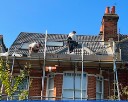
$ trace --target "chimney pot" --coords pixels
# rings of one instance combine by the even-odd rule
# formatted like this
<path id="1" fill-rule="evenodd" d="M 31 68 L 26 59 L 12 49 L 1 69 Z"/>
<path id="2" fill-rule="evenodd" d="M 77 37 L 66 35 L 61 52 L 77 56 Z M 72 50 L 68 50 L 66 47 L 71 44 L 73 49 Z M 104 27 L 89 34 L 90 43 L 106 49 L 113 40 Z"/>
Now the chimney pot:
<path id="1" fill-rule="evenodd" d="M 109 14 L 110 12 L 109 8 L 111 7 L 106 7 L 105 14 Z"/>
<path id="2" fill-rule="evenodd" d="M 101 24 L 100 31 L 101 32 L 103 32 L 103 28 Z"/>
<path id="3" fill-rule="evenodd" d="M 112 6 L 111 13 L 114 14 L 115 14 L 115 6 Z"/>

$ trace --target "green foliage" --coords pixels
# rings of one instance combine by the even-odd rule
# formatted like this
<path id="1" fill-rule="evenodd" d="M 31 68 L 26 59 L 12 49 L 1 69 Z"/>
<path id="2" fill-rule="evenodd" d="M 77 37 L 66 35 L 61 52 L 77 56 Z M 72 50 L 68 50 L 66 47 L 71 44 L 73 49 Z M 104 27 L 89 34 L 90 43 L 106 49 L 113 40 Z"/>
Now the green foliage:
<path id="1" fill-rule="evenodd" d="M 117 100 L 118 98 L 118 96 L 116 95 L 112 95 L 108 97 L 110 100 Z"/>
<path id="2" fill-rule="evenodd" d="M 124 86 L 121 84 L 120 83 L 120 87 L 121 91 L 120 89 L 120 95 L 126 99 L 124 100 L 128 100 L 128 86 Z"/>
<path id="3" fill-rule="evenodd" d="M 20 93 L 22 94 L 17 95 L 19 96 L 19 100 L 23 100 L 27 99 L 28 94 L 28 90 L 24 90 Z"/>
<path id="4" fill-rule="evenodd" d="M 10 68 L 9 64 L 1 59 L 0 60 L 0 80 L 2 83 L 4 87 L 5 91 L 6 95 L 7 93 L 8 100 L 13 100 L 13 96 L 18 89 L 19 86 L 23 81 L 24 80 L 27 73 L 25 73 L 26 71 L 25 70 L 21 70 L 19 75 L 17 77 L 13 77 L 11 74 Z M 23 100 L 27 98 L 28 94 L 28 90 L 20 90 L 20 92 L 18 96 L 20 97 L 17 99 L 22 100 Z M 1 92 L 0 94 L 2 94 Z"/>
<path id="5" fill-rule="evenodd" d="M 120 93 L 120 98 L 121 96 L 123 100 L 128 100 L 128 86 L 124 86 L 121 84 L 119 84 L 120 90 L 119 95 Z M 108 97 L 109 99 L 114 100 L 118 100 L 118 95 L 112 95 Z"/>

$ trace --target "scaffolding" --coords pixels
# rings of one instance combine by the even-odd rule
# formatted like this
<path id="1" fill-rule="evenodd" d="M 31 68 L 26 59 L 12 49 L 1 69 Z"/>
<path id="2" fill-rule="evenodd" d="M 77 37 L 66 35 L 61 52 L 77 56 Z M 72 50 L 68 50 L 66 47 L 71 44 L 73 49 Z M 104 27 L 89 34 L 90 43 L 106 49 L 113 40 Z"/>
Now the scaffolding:
<path id="1" fill-rule="evenodd" d="M 81 68 L 81 89 L 80 100 L 86 99 L 90 99 L 88 97 L 84 98 L 83 99 L 83 94 L 82 90 L 83 86 L 83 80 L 84 70 L 87 68 L 97 68 L 99 65 L 100 63 L 100 70 L 111 70 L 112 66 L 113 67 L 114 79 L 114 95 L 117 95 L 115 94 L 117 91 L 118 100 L 120 100 L 120 95 L 119 84 L 118 79 L 117 66 L 119 67 L 122 62 L 120 58 L 117 58 L 116 54 L 115 53 L 115 43 L 117 42 L 112 41 L 113 44 L 107 47 L 97 51 L 96 52 L 92 54 L 91 50 L 90 53 L 90 55 L 84 55 L 84 52 L 85 42 L 94 42 L 92 41 L 83 41 L 81 44 L 81 55 L 70 55 L 52 54 L 52 53 L 47 54 L 47 48 L 46 43 L 47 45 L 47 32 L 46 30 L 45 40 L 44 53 L 43 57 L 41 52 L 41 54 L 33 54 L 33 56 L 29 57 L 23 57 L 9 56 L 9 59 L 12 59 L 12 72 L 14 69 L 13 67 L 18 67 L 20 63 L 20 66 L 23 66 L 25 62 L 30 60 L 30 58 L 32 62 L 35 62 L 31 65 L 33 68 L 37 68 L 39 69 L 37 70 L 42 71 L 42 77 L 30 77 L 29 79 L 30 81 L 30 78 L 41 78 L 42 80 L 42 87 L 41 96 L 29 96 L 30 100 L 33 97 L 37 98 L 41 98 L 41 100 L 44 100 L 44 98 L 51 98 L 55 99 L 56 98 L 61 99 L 65 98 L 62 96 L 50 97 L 44 96 L 44 84 L 46 76 L 46 66 L 51 65 L 49 66 L 61 65 L 65 65 L 61 67 L 65 67 L 70 66 L 73 64 L 74 66 L 74 93 L 73 100 L 78 99 L 74 97 L 76 96 L 75 89 L 75 70 L 76 70 L 75 68 Z M 113 53 L 109 56 L 110 55 L 102 55 L 98 53 L 108 48 L 110 48 L 110 47 L 114 49 L 112 49 Z M 42 68 L 38 68 L 39 66 L 41 66 L 37 64 L 39 60 L 37 59 L 40 59 L 40 62 L 42 66 Z M 99 42 L 104 44 L 106 42 L 100 41 L 93 41 L 99 43 Z M 14 59 L 15 60 L 19 63 L 18 64 L 14 63 Z M 13 74 L 13 72 L 10 73 Z M 61 74 L 63 73 L 58 73 Z M 47 55 L 46 57 L 46 53 Z M 92 64 L 93 62 L 93 66 Z"/>

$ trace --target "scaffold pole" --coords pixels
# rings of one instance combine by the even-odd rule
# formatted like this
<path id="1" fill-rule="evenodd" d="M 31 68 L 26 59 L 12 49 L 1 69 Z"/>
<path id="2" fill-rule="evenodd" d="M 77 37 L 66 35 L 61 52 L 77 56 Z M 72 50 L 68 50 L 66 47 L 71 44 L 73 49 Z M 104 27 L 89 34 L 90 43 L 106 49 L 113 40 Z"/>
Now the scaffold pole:
<path id="1" fill-rule="evenodd" d="M 45 74 L 45 69 L 46 59 L 46 55 L 47 45 L 46 47 L 47 39 L 47 31 L 46 29 L 45 40 L 44 53 L 44 60 L 43 58 L 44 61 L 42 71 L 43 69 L 42 82 L 42 97 L 41 100 L 43 97 L 44 86 Z"/>

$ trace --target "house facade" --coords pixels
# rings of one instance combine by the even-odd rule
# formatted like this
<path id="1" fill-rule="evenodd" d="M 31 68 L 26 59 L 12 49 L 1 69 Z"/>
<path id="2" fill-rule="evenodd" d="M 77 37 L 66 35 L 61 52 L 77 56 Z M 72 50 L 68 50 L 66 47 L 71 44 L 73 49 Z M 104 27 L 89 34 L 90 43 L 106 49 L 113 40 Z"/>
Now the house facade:
<path id="1" fill-rule="evenodd" d="M 120 85 L 124 86 L 128 86 L 128 75 L 127 64 L 128 58 L 127 51 L 128 47 L 127 44 L 128 40 L 127 39 L 127 35 L 120 34 L 116 31 L 118 31 L 118 21 L 119 17 L 115 11 L 115 5 L 111 8 L 107 7 L 103 16 L 101 25 L 100 32 L 97 36 L 77 35 L 78 47 L 74 49 L 74 54 L 69 54 L 68 51 L 67 40 L 68 34 L 49 34 L 35 33 L 21 32 L 16 39 L 12 45 L 9 50 L 9 58 L 10 62 L 15 62 L 10 66 L 13 66 L 11 70 L 14 76 L 16 76 L 19 74 L 20 70 L 27 66 L 27 70 L 29 73 L 24 81 L 23 88 L 29 91 L 28 99 L 33 100 L 94 100 L 109 99 L 113 96 L 118 96 L 118 99 L 126 99 L 125 95 L 121 95 L 120 92 L 121 90 Z M 28 47 L 32 42 L 37 42 L 41 44 L 41 46 L 38 52 L 29 54 Z"/>

